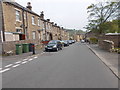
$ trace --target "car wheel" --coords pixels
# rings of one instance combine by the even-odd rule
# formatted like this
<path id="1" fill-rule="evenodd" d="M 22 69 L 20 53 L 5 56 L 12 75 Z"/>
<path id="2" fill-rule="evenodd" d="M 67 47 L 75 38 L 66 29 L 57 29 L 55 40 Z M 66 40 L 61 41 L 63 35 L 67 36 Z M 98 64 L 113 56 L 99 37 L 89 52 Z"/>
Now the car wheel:
<path id="1" fill-rule="evenodd" d="M 48 52 L 47 48 L 45 51 L 46 52 Z"/>
<path id="2" fill-rule="evenodd" d="M 60 49 L 56 48 L 56 52 Z"/>

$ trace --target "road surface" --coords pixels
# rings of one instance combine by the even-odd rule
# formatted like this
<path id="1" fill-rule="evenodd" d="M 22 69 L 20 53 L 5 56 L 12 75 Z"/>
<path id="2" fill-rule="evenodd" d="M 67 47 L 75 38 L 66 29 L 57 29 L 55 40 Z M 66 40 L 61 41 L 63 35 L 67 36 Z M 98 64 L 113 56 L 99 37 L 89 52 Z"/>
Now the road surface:
<path id="1" fill-rule="evenodd" d="M 68 47 L 67 47 L 62 50 L 58 52 L 46 52 L 36 56 L 30 57 L 18 62 L 13 65 L 12 64 L 7 67 L 0 73 L 2 73 L 2 77 L 3 85 L 2 83 L 3 88 L 118 88 L 118 78 L 108 69 L 96 55 L 91 52 L 85 44 L 80 43 L 76 43 L 72 45 Z"/>

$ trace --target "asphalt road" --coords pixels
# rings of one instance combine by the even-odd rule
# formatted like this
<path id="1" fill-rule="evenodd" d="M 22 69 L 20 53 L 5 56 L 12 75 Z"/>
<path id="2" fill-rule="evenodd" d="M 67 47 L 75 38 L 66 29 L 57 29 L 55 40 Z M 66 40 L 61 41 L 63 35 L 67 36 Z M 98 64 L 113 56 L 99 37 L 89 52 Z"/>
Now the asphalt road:
<path id="1" fill-rule="evenodd" d="M 116 76 L 103 64 L 99 58 L 90 51 L 86 45 L 78 43 L 75 44 L 63 49 L 62 51 L 56 52 L 50 52 L 42 53 L 41 55 L 33 57 L 26 59 L 26 62 L 18 62 L 16 66 L 15 65 L 8 68 L 11 70 L 6 70 L 6 72 L 3 72 L 2 75 L 2 83 L 3 88 L 118 88 L 118 80 Z"/>

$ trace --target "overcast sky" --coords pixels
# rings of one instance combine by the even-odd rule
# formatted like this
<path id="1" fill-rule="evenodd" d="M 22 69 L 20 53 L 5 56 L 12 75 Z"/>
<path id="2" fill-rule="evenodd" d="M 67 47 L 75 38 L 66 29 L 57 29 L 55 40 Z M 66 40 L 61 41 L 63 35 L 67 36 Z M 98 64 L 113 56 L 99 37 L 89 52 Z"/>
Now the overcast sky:
<path id="1" fill-rule="evenodd" d="M 63 28 L 73 29 L 84 30 L 83 27 L 85 27 L 87 23 L 88 19 L 87 21 L 88 13 L 87 15 L 87 10 L 86 8 L 90 5 L 92 4 L 90 3 L 95 3 L 99 0 L 16 0 L 16 2 L 17 2 L 23 6 L 26 6 L 27 4 L 27 2 L 31 2 L 33 8 L 31 9 L 38 14 L 40 14 L 41 11 L 44 11 L 45 17 L 45 19 L 51 19 L 51 22 L 55 22 L 56 23 L 60 26 L 65 27 Z"/>

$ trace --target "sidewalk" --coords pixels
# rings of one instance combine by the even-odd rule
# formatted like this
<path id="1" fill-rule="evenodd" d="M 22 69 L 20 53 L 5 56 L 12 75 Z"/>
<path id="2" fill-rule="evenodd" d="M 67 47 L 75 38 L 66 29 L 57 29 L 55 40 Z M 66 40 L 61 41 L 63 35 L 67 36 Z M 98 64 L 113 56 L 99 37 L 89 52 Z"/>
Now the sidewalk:
<path id="1" fill-rule="evenodd" d="M 9 64 L 22 60 L 29 57 L 33 56 L 32 52 L 28 52 L 30 53 L 24 53 L 20 55 L 7 56 L 3 56 L 2 59 L 2 67 L 3 67 Z M 35 55 L 39 54 L 43 52 L 43 49 L 41 49 L 34 51 L 37 53 Z"/>
<path id="2" fill-rule="evenodd" d="M 120 66 L 117 65 L 119 65 L 118 62 L 118 57 L 120 57 L 119 54 L 120 56 L 120 54 L 115 53 L 111 53 L 107 51 L 103 50 L 98 47 L 98 45 L 88 44 L 86 44 L 91 51 L 97 55 L 108 68 L 120 79 L 119 72 L 118 74 L 119 71 L 117 70 L 120 70 Z"/>

